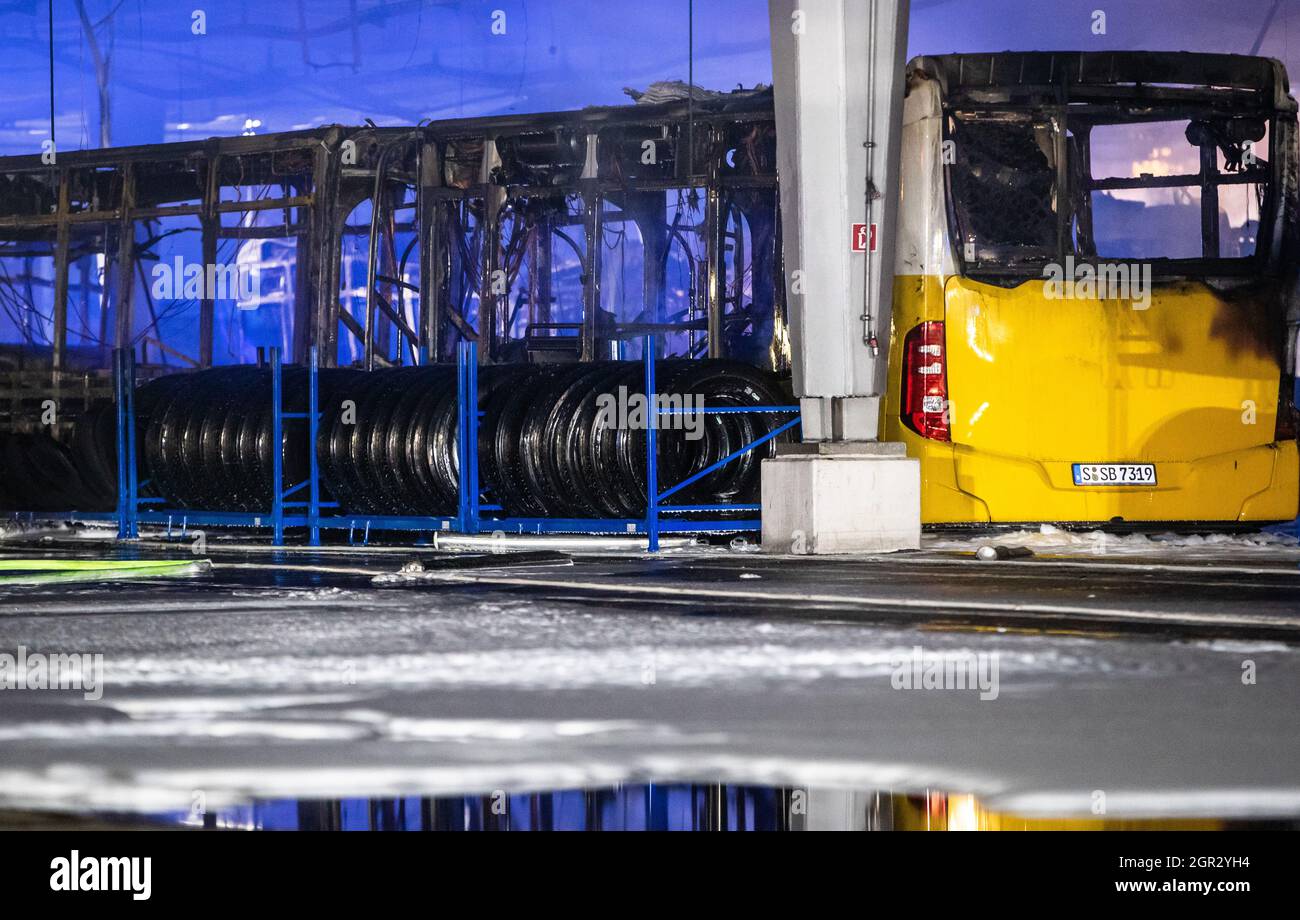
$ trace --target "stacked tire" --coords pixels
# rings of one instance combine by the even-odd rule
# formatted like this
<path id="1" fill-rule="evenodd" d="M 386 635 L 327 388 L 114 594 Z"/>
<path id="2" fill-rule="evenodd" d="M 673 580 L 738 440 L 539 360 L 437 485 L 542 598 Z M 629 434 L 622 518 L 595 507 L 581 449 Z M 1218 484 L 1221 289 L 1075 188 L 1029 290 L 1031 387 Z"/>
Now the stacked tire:
<path id="1" fill-rule="evenodd" d="M 112 403 L 99 403 L 80 413 L 72 422 L 70 433 L 65 432 L 61 441 L 45 429 L 24 433 L 0 433 L 0 509 L 16 511 L 110 511 L 116 504 L 116 414 Z"/>
<path id="2" fill-rule="evenodd" d="M 642 364 L 631 362 L 598 362 L 579 364 L 486 366 L 479 371 L 478 476 L 487 501 L 511 517 L 592 518 L 640 516 L 647 507 L 646 431 L 644 425 L 628 424 L 608 407 L 627 404 L 644 395 Z M 322 481 L 343 509 L 356 513 L 441 515 L 455 513 L 459 486 L 458 418 L 454 368 L 433 367 L 388 370 L 354 375 L 333 390 L 318 444 Z M 738 413 L 697 415 L 688 430 L 663 418 L 658 435 L 658 488 L 683 481 L 764 436 L 785 416 Z M 787 404 L 790 398 L 775 376 L 737 362 L 672 360 L 657 363 L 657 391 L 681 398 L 681 405 L 738 408 Z M 760 461 L 775 449 L 772 441 L 707 475 L 672 497 L 676 504 L 715 504 L 758 501 Z"/>
<path id="3" fill-rule="evenodd" d="M 582 519 L 641 516 L 647 509 L 646 416 L 641 362 L 596 363 L 487 365 L 479 370 L 479 477 L 486 503 L 499 505 L 508 516 Z M 373 371 L 323 370 L 319 376 L 320 427 L 315 445 L 324 499 L 336 501 L 343 512 L 371 515 L 451 515 L 457 510 L 459 490 L 459 417 L 455 367 L 431 366 Z M 274 444 L 270 371 L 256 367 L 230 367 L 158 378 L 137 389 L 137 452 L 142 495 L 160 496 L 168 508 L 256 512 L 272 507 L 274 451 L 282 450 L 284 488 L 308 479 L 310 460 L 306 418 L 283 419 L 280 445 Z M 85 414 L 67 448 L 47 436 L 12 435 L 0 442 L 8 507 L 18 510 L 111 509 L 115 501 L 116 469 L 113 406 L 105 405 Z M 694 476 L 771 431 L 789 416 L 759 413 L 658 416 L 657 481 L 660 490 Z M 782 381 L 749 365 L 725 361 L 664 360 L 656 364 L 656 389 L 680 407 L 747 408 L 790 402 Z M 775 449 L 774 440 L 712 471 L 671 497 L 674 504 L 752 503 L 759 499 L 759 463 Z M 285 413 L 306 415 L 306 370 L 286 367 L 281 383 Z"/>

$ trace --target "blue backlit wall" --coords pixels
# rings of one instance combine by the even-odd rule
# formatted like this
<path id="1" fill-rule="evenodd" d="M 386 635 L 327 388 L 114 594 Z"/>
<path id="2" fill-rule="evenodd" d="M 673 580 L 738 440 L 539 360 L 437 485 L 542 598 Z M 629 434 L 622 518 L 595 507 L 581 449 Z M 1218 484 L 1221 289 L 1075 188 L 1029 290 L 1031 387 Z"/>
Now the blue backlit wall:
<path id="1" fill-rule="evenodd" d="M 651 5 L 630 0 L 395 0 L 196 0 L 192 5 L 140 0 L 58 0 L 53 31 L 55 141 L 60 150 L 99 146 L 102 136 L 118 146 L 299 129 L 330 123 L 397 125 L 432 119 L 569 109 L 630 101 L 622 90 L 689 76 L 689 0 L 667 0 Z M 1094 0 L 912 0 L 912 53 L 1017 49 L 1175 49 L 1270 54 L 1300 73 L 1289 39 L 1300 23 L 1300 4 L 1245 0 L 1231 5 L 1173 0 L 1111 5 Z M 43 2 L 0 7 L 0 154 L 36 154 L 50 138 L 49 54 L 51 37 Z M 694 80 L 719 90 L 771 81 L 766 0 L 697 0 L 694 4 Z M 259 346 L 289 343 L 293 311 L 274 299 L 293 287 L 274 267 L 293 264 L 292 254 L 268 250 L 256 255 L 269 266 L 258 310 L 239 309 L 232 300 L 216 304 L 214 362 L 249 362 Z M 54 265 L 38 244 L 1 258 L 0 289 L 0 343 L 49 341 Z M 171 343 L 186 355 L 197 349 L 196 305 L 168 298 L 151 305 L 141 277 L 135 295 L 134 333 L 145 349 L 142 359 L 166 365 L 180 360 L 149 340 Z M 89 256 L 73 263 L 69 348 L 98 349 L 104 318 L 93 315 L 102 265 Z M 159 260 L 199 258 L 197 229 L 180 218 L 148 252 Z M 637 267 L 608 259 L 606 284 L 617 302 Z"/>
<path id="2" fill-rule="evenodd" d="M 666 79 L 686 79 L 688 69 L 687 0 L 357 0 L 198 0 L 184 4 L 146 0 L 56 0 L 55 9 L 56 136 L 62 149 L 98 145 L 100 127 L 95 55 L 77 8 L 83 4 L 102 60 L 106 57 L 113 144 L 138 144 L 341 123 L 404 124 L 417 120 L 573 108 L 626 101 L 621 89 Z M 1214 3 L 1203 0 L 1148 0 L 1140 4 L 1084 0 L 912 0 L 912 53 L 1022 49 L 1130 49 L 1250 52 L 1259 41 L 1259 52 L 1281 58 L 1293 73 L 1300 70 L 1289 39 L 1300 25 L 1300 4 L 1260 0 Z M 0 154 L 37 152 L 49 133 L 48 32 L 44 1 L 0 8 Z M 695 0 L 695 78 L 700 84 L 720 89 L 771 81 L 766 0 Z M 1104 32 L 1093 13 L 1105 12 Z"/>

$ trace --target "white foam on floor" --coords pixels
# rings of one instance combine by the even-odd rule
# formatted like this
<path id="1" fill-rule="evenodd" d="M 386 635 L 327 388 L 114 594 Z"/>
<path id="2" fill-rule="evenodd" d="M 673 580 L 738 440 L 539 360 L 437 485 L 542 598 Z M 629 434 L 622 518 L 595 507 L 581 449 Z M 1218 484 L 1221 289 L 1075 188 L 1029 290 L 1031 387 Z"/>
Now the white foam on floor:
<path id="1" fill-rule="evenodd" d="M 1036 553 L 1105 556 L 1152 556 L 1171 555 L 1180 556 L 1203 555 L 1237 560 L 1259 556 L 1265 550 L 1271 555 L 1292 555 L 1300 561 L 1300 539 L 1291 534 L 1268 531 L 1241 533 L 1181 534 L 1175 532 L 1118 534 L 1098 530 L 1086 531 L 1066 530 L 1045 523 L 1036 528 L 973 536 L 923 535 L 923 550 L 974 552 L 985 545 L 1025 548 Z"/>

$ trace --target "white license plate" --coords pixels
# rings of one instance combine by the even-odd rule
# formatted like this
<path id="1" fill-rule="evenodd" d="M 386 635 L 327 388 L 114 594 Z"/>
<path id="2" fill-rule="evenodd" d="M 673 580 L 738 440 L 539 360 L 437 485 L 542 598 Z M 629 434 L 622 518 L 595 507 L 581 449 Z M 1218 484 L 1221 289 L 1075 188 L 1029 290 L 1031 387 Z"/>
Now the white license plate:
<path id="1" fill-rule="evenodd" d="M 1072 467 L 1074 485 L 1079 486 L 1153 486 L 1157 484 L 1156 469 L 1155 464 L 1111 463 L 1075 463 Z"/>

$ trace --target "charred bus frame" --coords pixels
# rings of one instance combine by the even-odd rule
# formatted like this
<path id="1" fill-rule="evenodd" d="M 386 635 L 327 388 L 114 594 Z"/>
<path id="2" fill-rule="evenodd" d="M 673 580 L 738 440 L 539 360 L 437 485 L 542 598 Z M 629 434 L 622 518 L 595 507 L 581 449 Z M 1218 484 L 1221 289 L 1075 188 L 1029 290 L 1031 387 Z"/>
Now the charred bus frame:
<path id="1" fill-rule="evenodd" d="M 457 341 L 475 341 L 481 362 L 618 358 L 619 342 L 639 342 L 646 334 L 679 334 L 690 340 L 684 351 L 699 356 L 728 356 L 738 333 L 763 339 L 748 357 L 773 369 L 788 367 L 781 274 L 774 125 L 769 92 L 726 93 L 713 99 L 438 122 L 409 127 L 326 127 L 301 132 L 66 153 L 47 164 L 40 155 L 0 158 L 0 260 L 52 259 L 52 270 L 0 276 L 10 320 L 22 341 L 4 347 L 13 392 L 34 380 L 60 387 L 106 386 L 111 351 L 123 347 L 138 349 L 142 372 L 229 363 L 219 352 L 214 291 L 206 287 L 185 312 L 197 320 L 196 354 L 167 333 L 145 275 L 156 246 L 184 221 L 200 234 L 203 265 L 220 264 L 219 248 L 252 240 L 293 241 L 291 336 L 284 343 L 286 359 L 301 363 L 314 345 L 325 367 L 345 362 L 369 367 L 454 360 Z M 617 317 L 600 287 L 607 235 L 638 227 L 644 255 L 640 311 L 633 317 Z M 555 316 L 551 252 L 572 251 L 577 255 L 580 307 L 573 316 Z M 687 309 L 671 317 L 665 307 L 665 264 L 674 245 L 690 268 Z M 363 241 L 364 303 L 349 309 L 341 288 L 352 268 L 346 250 Z M 693 227 L 668 219 L 668 195 L 688 195 L 701 217 Z M 52 287 L 52 311 L 45 315 L 33 303 L 32 283 Z"/>

